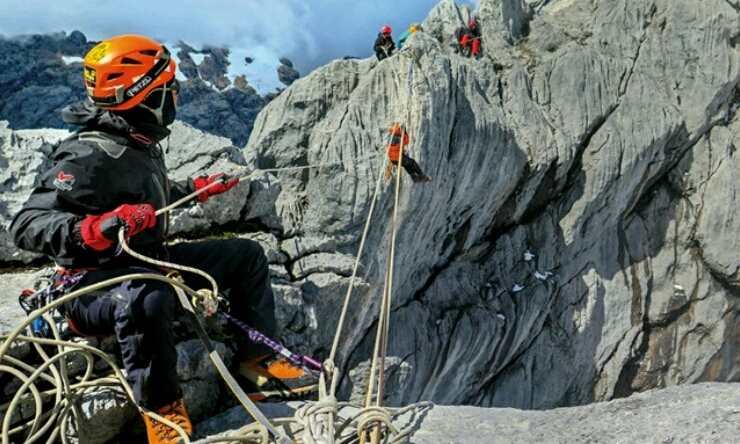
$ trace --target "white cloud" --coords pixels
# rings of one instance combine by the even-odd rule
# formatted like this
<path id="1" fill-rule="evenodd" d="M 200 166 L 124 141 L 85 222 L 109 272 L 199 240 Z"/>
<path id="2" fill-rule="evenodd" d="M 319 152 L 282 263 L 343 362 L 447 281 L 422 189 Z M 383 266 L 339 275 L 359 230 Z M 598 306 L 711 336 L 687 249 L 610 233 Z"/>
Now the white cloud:
<path id="1" fill-rule="evenodd" d="M 347 55 L 366 57 L 372 56 L 372 45 L 378 31 L 385 23 L 397 30 L 405 29 L 410 23 L 423 21 L 429 12 L 441 0 L 417 0 L 406 2 L 391 0 L 359 0 L 351 1 L 329 0 L 272 0 L 268 2 L 253 0 L 223 0 L 216 2 L 201 0 L 122 2 L 78 0 L 53 1 L 45 0 L 4 0 L 4 10 L 13 12 L 0 15 L 0 34 L 8 36 L 23 34 L 45 34 L 54 32 L 80 30 L 91 40 L 99 40 L 121 34 L 144 34 L 161 41 L 183 41 L 198 49 L 204 45 L 227 46 L 234 51 L 239 48 L 248 49 L 260 46 L 281 57 L 289 57 L 302 75 L 332 59 Z M 477 4 L 478 0 L 459 2 Z"/>

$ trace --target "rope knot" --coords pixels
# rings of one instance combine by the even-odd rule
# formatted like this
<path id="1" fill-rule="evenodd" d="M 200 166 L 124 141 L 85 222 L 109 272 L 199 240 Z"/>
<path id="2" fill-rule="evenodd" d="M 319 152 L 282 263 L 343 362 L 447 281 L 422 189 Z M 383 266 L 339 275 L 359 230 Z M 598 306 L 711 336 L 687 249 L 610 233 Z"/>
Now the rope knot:
<path id="1" fill-rule="evenodd" d="M 378 427 L 381 427 L 381 432 L 382 436 L 387 436 L 389 431 L 392 436 L 398 435 L 398 430 L 393 426 L 392 419 L 390 412 L 383 407 L 375 406 L 363 408 L 358 418 L 357 433 L 358 437 L 365 433 L 370 433 L 372 426 L 377 424 Z"/>
<path id="2" fill-rule="evenodd" d="M 307 404 L 299 408 L 295 414 L 295 420 L 303 426 L 302 442 L 305 444 L 334 444 L 334 418 L 336 418 L 338 413 L 338 404 L 337 399 L 333 396 L 326 396 L 316 402 Z"/>

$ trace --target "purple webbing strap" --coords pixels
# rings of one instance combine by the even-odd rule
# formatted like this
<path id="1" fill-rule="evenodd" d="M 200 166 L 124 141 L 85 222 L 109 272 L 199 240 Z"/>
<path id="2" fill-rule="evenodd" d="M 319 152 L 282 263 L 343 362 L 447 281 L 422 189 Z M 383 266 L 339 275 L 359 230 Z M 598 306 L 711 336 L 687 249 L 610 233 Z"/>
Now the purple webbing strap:
<path id="1" fill-rule="evenodd" d="M 316 360 L 308 356 L 302 356 L 293 353 L 281 345 L 260 332 L 249 326 L 245 323 L 224 311 L 220 310 L 218 312 L 241 328 L 247 333 L 250 340 L 257 344 L 263 344 L 282 356 L 286 357 L 289 361 L 295 365 L 305 367 L 312 367 L 316 370 L 321 371 L 325 371 L 324 367 Z"/>

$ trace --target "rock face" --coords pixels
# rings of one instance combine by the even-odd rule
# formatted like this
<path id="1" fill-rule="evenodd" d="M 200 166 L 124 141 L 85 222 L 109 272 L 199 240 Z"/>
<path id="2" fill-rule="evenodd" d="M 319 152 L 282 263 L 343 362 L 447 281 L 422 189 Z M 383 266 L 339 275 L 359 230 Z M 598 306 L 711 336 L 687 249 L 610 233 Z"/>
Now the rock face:
<path id="1" fill-rule="evenodd" d="M 66 128 L 60 114 L 63 107 L 75 101 L 82 100 L 85 96 L 84 84 L 80 80 L 81 65 L 77 63 L 66 64 L 61 56 L 82 56 L 93 46 L 80 31 L 74 31 L 68 37 L 64 34 L 55 34 L 46 36 L 36 35 L 13 39 L 0 38 L 0 54 L 4 54 L 0 61 L 0 88 L 3 92 L 0 102 L 0 120 L 8 120 L 13 129 L 44 128 Z"/>
<path id="2" fill-rule="evenodd" d="M 75 31 L 69 34 L 36 35 L 7 39 L 0 36 L 0 53 L 7 55 L 0 60 L 0 88 L 5 92 L 0 99 L 0 120 L 7 120 L 12 129 L 49 128 L 72 129 L 60 119 L 60 110 L 72 102 L 85 100 L 86 96 L 81 79 L 81 58 L 97 42 L 88 42 L 83 32 Z M 203 131 L 230 138 L 235 145 L 243 147 L 251 131 L 255 117 L 268 101 L 245 83 L 237 82 L 233 85 L 226 75 L 230 64 L 230 51 L 226 48 L 207 46 L 199 50 L 181 42 L 176 48 L 170 48 L 180 59 L 179 70 L 188 78 L 182 84 L 177 118 Z M 282 57 L 278 73 L 281 82 L 288 85 L 300 76 L 292 67 L 292 61 Z M 196 53 L 203 58 L 196 64 L 192 55 Z M 269 93 L 271 98 L 277 93 Z"/>
<path id="3" fill-rule="evenodd" d="M 338 251 L 355 255 L 381 170 L 387 129 L 393 121 L 405 124 L 411 135 L 410 153 L 435 180 L 416 186 L 401 172 L 389 353 L 411 367 L 406 387 L 388 400 L 394 405 L 427 398 L 438 403 L 544 409 L 621 397 L 644 390 L 703 381 L 734 381 L 738 372 L 736 304 L 738 264 L 735 171 L 740 124 L 736 116 L 740 70 L 738 2 L 636 0 L 625 3 L 482 0 L 475 11 L 442 0 L 406 44 L 409 49 L 387 60 L 337 60 L 293 83 L 258 116 L 246 150 L 255 152 L 258 167 L 275 168 L 318 165 L 311 169 L 278 171 L 283 190 L 275 205 L 285 233 L 335 237 Z M 362 262 L 370 289 L 366 302 L 351 305 L 364 313 L 340 343 L 341 367 L 351 369 L 369 359 L 387 266 L 395 180 L 381 184 Z M 476 16 L 483 32 L 483 57 L 477 61 L 451 52 L 455 27 Z"/>
<path id="4" fill-rule="evenodd" d="M 289 59 L 285 58 L 280 58 L 281 65 L 278 69 L 278 73 L 280 81 L 286 85 L 289 86 L 296 80 L 300 77 L 298 71 L 294 69 L 292 63 Z"/>
<path id="5" fill-rule="evenodd" d="M 380 306 L 390 264 L 393 274 L 385 404 L 397 406 L 425 399 L 440 404 L 544 410 L 610 400 L 657 388 L 736 380 L 740 371 L 737 311 L 740 219 L 736 201 L 740 119 L 735 115 L 740 99 L 740 3 L 736 0 L 627 0 L 623 2 L 481 0 L 476 10 L 443 0 L 405 43 L 406 50 L 381 62 L 371 58 L 336 60 L 291 84 L 258 114 L 245 149 L 178 122 L 167 157 L 176 179 L 223 169 L 249 176 L 237 191 L 173 214 L 174 233 L 231 232 L 260 239 L 269 258 L 285 345 L 321 358 L 327 357 L 367 221 L 358 277 L 334 359 L 341 372 L 340 399 L 355 399 L 372 353 Z M 415 185 L 402 170 L 396 210 L 396 176 L 385 182 L 387 129 L 394 122 L 402 123 L 412 136 L 408 152 L 434 180 Z M 454 52 L 454 30 L 474 16 L 481 25 L 483 57 L 473 60 Z M 40 132 L 31 136 L 0 129 L 5 157 L 22 156 L 21 143 L 40 151 L 52 135 Z M 620 421 L 620 439 L 568 439 L 577 442 L 629 442 L 673 442 L 668 438 L 634 434 Z M 2 182 L 19 194 L 2 196 L 10 215 L 22 197 L 21 174 Z M 679 400 L 649 407 L 668 410 L 706 388 L 701 386 L 675 388 Z M 533 414 L 520 422 L 539 441 L 542 416 Z M 591 423 L 581 436 L 604 436 L 604 424 Z M 43 160 L 35 153 L 24 160 L 33 176 Z M 9 264 L 27 259 L 9 246 L 3 254 Z M 623 413 L 644 397 L 637 396 L 614 403 Z M 692 442 L 712 438 L 675 432 L 673 440 Z M 734 420 L 721 393 L 711 403 Z M 422 438 L 422 443 L 455 441 L 441 432 L 440 440 Z M 642 432 L 649 433 L 653 424 L 644 422 Z"/>
<path id="6" fill-rule="evenodd" d="M 7 229 L 13 216 L 18 212 L 25 201 L 37 178 L 50 167 L 50 161 L 48 157 L 53 145 L 70 134 L 66 130 L 25 130 L 15 132 L 9 129 L 7 121 L 0 121 L 0 163 L 3 167 L 0 171 L 2 202 L 0 206 L 0 220 L 2 224 L 0 231 L 0 261 L 7 263 L 18 262 L 30 262 L 38 256 L 16 248 L 9 236 Z"/>

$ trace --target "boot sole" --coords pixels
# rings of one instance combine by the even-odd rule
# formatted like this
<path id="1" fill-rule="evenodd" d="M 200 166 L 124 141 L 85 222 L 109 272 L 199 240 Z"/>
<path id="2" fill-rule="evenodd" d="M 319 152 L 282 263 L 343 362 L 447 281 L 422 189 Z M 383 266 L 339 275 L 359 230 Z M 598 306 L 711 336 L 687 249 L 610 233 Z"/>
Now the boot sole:
<path id="1" fill-rule="evenodd" d="M 318 385 L 312 385 L 288 391 L 278 390 L 267 390 L 248 393 L 248 397 L 255 402 L 281 402 L 295 400 L 304 400 L 309 398 L 309 396 L 318 392 Z"/>

